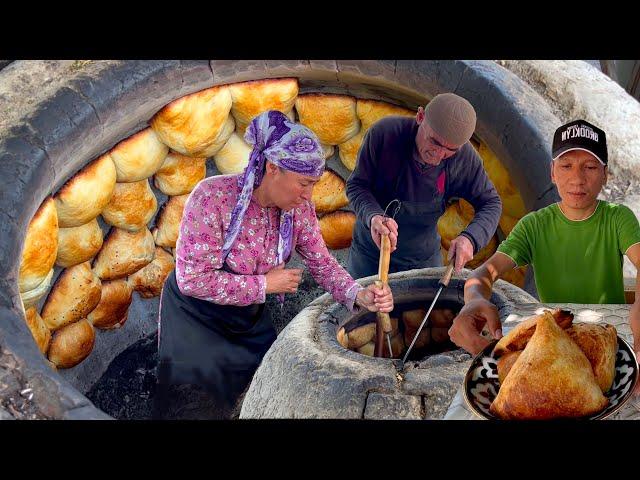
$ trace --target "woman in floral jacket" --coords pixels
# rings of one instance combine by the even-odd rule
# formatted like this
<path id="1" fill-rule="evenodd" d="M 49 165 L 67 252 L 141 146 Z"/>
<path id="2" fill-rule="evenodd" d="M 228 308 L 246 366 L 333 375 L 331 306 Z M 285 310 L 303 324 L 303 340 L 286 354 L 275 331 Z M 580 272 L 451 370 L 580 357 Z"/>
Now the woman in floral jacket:
<path id="1" fill-rule="evenodd" d="M 159 418 L 167 408 L 169 385 L 191 384 L 204 391 L 214 407 L 227 415 L 250 380 L 276 335 L 264 305 L 266 294 L 278 294 L 282 303 L 285 293 L 296 293 L 303 270 L 284 268 L 294 248 L 301 256 L 316 281 L 338 301 L 352 311 L 360 307 L 373 311 L 390 312 L 394 306 L 390 288 L 363 287 L 357 284 L 328 251 L 321 235 L 311 198 L 313 187 L 324 171 L 324 155 L 317 137 L 306 127 L 290 122 L 282 112 L 270 111 L 253 118 L 244 139 L 253 146 L 248 165 L 242 174 L 209 177 L 199 183 L 186 202 L 176 248 L 176 269 L 166 280 L 160 301 L 158 385 L 154 415 Z"/>

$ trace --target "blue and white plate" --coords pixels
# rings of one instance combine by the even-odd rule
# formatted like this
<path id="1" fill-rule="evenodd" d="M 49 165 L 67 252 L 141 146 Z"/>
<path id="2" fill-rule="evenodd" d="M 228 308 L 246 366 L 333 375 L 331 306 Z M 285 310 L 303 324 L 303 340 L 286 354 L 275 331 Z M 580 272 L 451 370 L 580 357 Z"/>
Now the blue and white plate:
<path id="1" fill-rule="evenodd" d="M 489 407 L 497 395 L 500 387 L 498 376 L 496 358 L 493 357 L 492 352 L 497 341 L 494 341 L 474 358 L 464 380 L 464 396 L 470 410 L 480 417 L 486 419 L 498 420 L 499 418 L 490 412 Z M 591 420 L 604 419 L 610 416 L 620 409 L 624 404 L 630 398 L 638 378 L 639 367 L 633 349 L 624 339 L 618 336 L 618 347 L 616 355 L 615 376 L 611 389 L 605 395 L 609 400 L 609 404 L 603 411 L 586 418 Z"/>

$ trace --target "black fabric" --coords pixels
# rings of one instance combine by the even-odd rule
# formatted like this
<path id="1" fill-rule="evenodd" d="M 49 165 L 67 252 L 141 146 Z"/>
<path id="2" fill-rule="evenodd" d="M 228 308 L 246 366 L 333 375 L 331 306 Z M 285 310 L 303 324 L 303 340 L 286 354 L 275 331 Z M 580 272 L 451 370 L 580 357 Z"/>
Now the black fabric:
<path id="1" fill-rule="evenodd" d="M 276 338 L 276 333 L 265 310 L 264 304 L 244 306 L 220 305 L 181 294 L 177 285 L 174 270 L 166 279 L 161 297 L 159 317 L 159 345 L 158 382 L 160 397 L 167 392 L 165 386 L 191 384 L 199 387 L 210 396 L 224 410 L 231 409 L 239 396 L 250 382 L 265 353 Z M 158 398 L 160 404 L 167 399 Z"/>

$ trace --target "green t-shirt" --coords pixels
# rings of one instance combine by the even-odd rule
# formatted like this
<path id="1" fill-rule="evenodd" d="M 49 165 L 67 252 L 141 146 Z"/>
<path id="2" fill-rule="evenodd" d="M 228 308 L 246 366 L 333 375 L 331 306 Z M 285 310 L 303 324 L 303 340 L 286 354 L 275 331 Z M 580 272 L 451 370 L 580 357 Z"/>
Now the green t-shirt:
<path id="1" fill-rule="evenodd" d="M 557 203 L 528 214 L 519 221 L 506 239 L 498 246 L 498 251 L 508 255 L 520 266 L 531 264 L 534 268 L 537 290 L 541 301 L 551 303 L 589 303 L 593 304 L 614 303 L 625 303 L 622 268 L 624 254 L 629 247 L 640 242 L 640 226 L 638 220 L 627 206 L 599 201 L 595 211 L 589 218 L 579 221 L 572 221 L 566 218 Z"/>

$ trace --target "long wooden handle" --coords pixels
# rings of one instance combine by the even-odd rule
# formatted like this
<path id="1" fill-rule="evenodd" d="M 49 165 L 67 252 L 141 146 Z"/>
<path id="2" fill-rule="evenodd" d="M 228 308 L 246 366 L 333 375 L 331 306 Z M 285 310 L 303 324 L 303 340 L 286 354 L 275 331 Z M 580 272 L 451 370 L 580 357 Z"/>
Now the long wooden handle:
<path id="1" fill-rule="evenodd" d="M 445 287 L 447 287 L 452 277 L 453 272 L 454 268 L 454 263 L 455 257 L 447 267 L 443 276 L 439 282 L 439 284 Z"/>
<path id="2" fill-rule="evenodd" d="M 379 319 L 380 319 L 381 325 L 385 334 L 392 332 L 392 328 L 389 313 L 377 312 L 376 314 Z M 382 288 L 383 286 L 382 282 L 376 280 L 375 284 L 378 288 Z"/>
<path id="3" fill-rule="evenodd" d="M 376 280 L 376 287 L 381 288 L 389 282 L 389 264 L 391 261 L 391 240 L 389 240 L 389 235 L 380 235 L 380 261 L 378 264 L 378 280 Z M 388 313 L 376 312 L 376 342 L 375 355 L 379 357 L 384 357 L 384 334 L 391 334 L 391 320 Z"/>
<path id="4" fill-rule="evenodd" d="M 375 283 L 378 288 L 381 288 L 388 283 L 388 273 L 390 264 L 391 246 L 389 235 L 381 235 L 381 243 L 378 278 L 380 278 Z M 383 329 L 385 333 L 391 333 L 391 324 L 389 315 L 386 313 L 378 312 L 377 314 L 381 317 Z"/>
<path id="5" fill-rule="evenodd" d="M 381 235 L 381 244 L 379 262 L 379 267 L 378 276 L 380 281 L 385 284 L 388 282 L 388 273 L 390 264 L 391 246 L 390 242 L 389 235 Z"/>
<path id="6" fill-rule="evenodd" d="M 389 236 L 387 235 L 381 235 L 381 239 L 379 263 L 378 279 L 375 283 L 378 288 L 382 288 L 388 281 L 388 274 L 390 263 L 391 246 Z M 384 348 L 384 334 L 389 334 L 392 329 L 389 315 L 381 312 L 377 312 L 376 317 L 376 338 L 374 356 L 383 356 Z"/>

